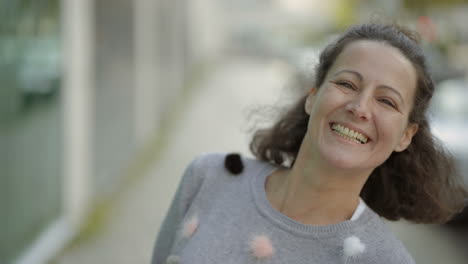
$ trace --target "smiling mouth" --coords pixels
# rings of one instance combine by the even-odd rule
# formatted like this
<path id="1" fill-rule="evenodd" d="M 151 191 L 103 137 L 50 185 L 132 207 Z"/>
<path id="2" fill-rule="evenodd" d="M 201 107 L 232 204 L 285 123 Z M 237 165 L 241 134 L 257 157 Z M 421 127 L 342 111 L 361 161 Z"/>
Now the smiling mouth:
<path id="1" fill-rule="evenodd" d="M 353 142 L 357 143 L 364 144 L 368 142 L 368 138 L 362 134 L 351 129 L 340 124 L 334 123 L 331 124 L 331 129 L 337 134 L 342 137 Z"/>

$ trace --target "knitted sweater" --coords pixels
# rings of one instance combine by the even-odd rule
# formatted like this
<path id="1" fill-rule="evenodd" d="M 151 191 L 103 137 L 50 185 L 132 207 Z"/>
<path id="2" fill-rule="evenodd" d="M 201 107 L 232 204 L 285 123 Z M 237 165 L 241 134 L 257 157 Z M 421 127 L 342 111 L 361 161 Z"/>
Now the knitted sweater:
<path id="1" fill-rule="evenodd" d="M 335 263 L 376 263 L 397 264 L 415 263 L 402 244 L 392 233 L 376 213 L 367 207 L 356 220 L 323 226 L 305 225 L 290 218 L 273 208 L 267 199 L 265 191 L 265 180 L 277 167 L 265 162 L 243 158 L 244 171 L 238 175 L 234 175 L 224 168 L 225 154 L 203 154 L 196 158 L 188 167 L 185 172 L 160 231 L 153 254 L 152 264 L 175 263 L 187 264 L 272 263 L 310 264 Z"/>

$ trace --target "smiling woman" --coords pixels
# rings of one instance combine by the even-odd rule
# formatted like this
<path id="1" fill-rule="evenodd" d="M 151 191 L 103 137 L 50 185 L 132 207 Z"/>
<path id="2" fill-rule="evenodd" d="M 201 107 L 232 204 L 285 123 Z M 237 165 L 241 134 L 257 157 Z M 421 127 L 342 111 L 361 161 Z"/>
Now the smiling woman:
<path id="1" fill-rule="evenodd" d="M 446 221 L 462 208 L 466 192 L 455 172 L 452 159 L 431 135 L 425 113 L 434 89 L 417 37 L 412 32 L 395 25 L 365 24 L 352 27 L 322 51 L 316 73 L 315 82 L 306 94 L 270 128 L 259 130 L 254 134 L 250 147 L 257 160 L 243 158 L 238 155 L 208 154 L 196 158 L 187 169 L 158 237 L 152 263 L 255 263 L 266 260 L 270 263 L 414 263 L 412 257 L 379 217 L 395 220 L 402 218 L 419 223 L 440 223 Z"/>
<path id="2" fill-rule="evenodd" d="M 363 97 L 366 87 L 375 99 L 362 102 L 370 104 L 364 113 L 372 118 L 367 124 L 375 124 L 375 129 L 380 122 L 387 123 L 392 120 L 382 120 L 387 116 L 391 118 L 401 118 L 400 135 L 393 124 L 375 135 L 380 140 L 384 134 L 390 132 L 391 136 L 403 136 L 400 146 L 392 151 L 379 152 L 389 156 L 381 164 L 377 164 L 367 178 L 360 194 L 368 206 L 380 215 L 390 220 L 397 220 L 402 218 L 419 223 L 444 223 L 461 210 L 466 192 L 456 171 L 452 158 L 445 149 L 431 133 L 426 112 L 434 91 L 434 84 L 428 71 L 425 59 L 419 46 L 419 38 L 415 33 L 396 25 L 365 24 L 353 27 L 334 42 L 326 47 L 322 53 L 316 71 L 315 87 L 319 90 L 328 86 L 326 82 L 331 82 L 345 93 L 353 94 L 355 98 Z M 251 144 L 251 149 L 258 158 L 280 164 L 288 160 L 293 162 L 297 160 L 303 137 L 306 133 L 309 118 L 303 107 L 311 95 L 305 95 L 270 129 L 257 131 Z M 359 108 L 355 108 L 355 113 L 362 110 L 362 104 L 358 101 Z M 380 106 L 381 110 L 375 110 L 380 102 L 389 107 Z M 347 152 L 354 159 L 359 157 Z M 357 68 L 370 70 L 360 72 Z M 293 140 L 290 135 L 298 135 Z M 353 106 L 351 102 L 348 107 Z"/>
<path id="3" fill-rule="evenodd" d="M 417 129 L 417 124 L 407 123 L 416 87 L 416 74 L 412 65 L 397 49 L 381 43 L 367 40 L 360 40 L 349 44 L 337 58 L 322 84 L 317 88 L 312 88 L 306 100 L 305 111 L 309 118 L 308 128 L 300 149 L 296 161 L 306 163 L 314 170 L 316 175 L 330 176 L 328 172 L 338 168 L 336 178 L 341 174 L 341 169 L 348 169 L 348 173 L 353 171 L 353 177 L 347 176 L 350 180 L 354 181 L 358 178 L 365 182 L 373 169 L 383 163 L 393 151 L 403 151 L 409 144 Z M 366 139 L 366 144 L 357 144 L 355 139 L 356 135 Z M 317 153 L 316 158 L 311 159 L 307 154 L 301 156 L 301 152 Z M 322 167 L 325 171 L 315 171 Z M 346 180 L 341 180 L 342 184 L 346 184 Z"/>

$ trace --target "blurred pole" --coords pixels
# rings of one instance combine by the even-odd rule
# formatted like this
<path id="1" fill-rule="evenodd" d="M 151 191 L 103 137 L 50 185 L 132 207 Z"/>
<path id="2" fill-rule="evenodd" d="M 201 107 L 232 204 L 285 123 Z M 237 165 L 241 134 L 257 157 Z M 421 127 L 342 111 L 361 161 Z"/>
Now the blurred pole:
<path id="1" fill-rule="evenodd" d="M 134 20 L 135 62 L 135 127 L 135 134 L 137 145 L 140 148 L 158 128 L 160 121 L 160 114 L 158 111 L 156 100 L 157 96 L 159 72 L 157 61 L 158 42 L 157 41 L 157 1 L 151 0 L 136 0 L 134 3 Z"/>
<path id="2" fill-rule="evenodd" d="M 62 20 L 63 52 L 64 56 L 63 65 L 63 92 L 64 154 L 64 190 L 63 194 L 64 202 L 64 215 L 73 232 L 76 232 L 84 220 L 88 212 L 91 196 L 92 178 L 91 172 L 93 156 L 91 150 L 91 143 L 93 108 L 93 102 L 94 64 L 93 60 L 94 38 L 94 0 L 62 0 Z"/>

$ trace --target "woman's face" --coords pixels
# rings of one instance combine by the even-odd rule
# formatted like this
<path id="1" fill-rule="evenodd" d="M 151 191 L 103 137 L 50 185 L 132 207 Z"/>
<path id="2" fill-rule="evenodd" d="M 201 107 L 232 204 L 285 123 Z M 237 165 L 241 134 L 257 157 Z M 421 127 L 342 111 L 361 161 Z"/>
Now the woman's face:
<path id="1" fill-rule="evenodd" d="M 336 168 L 347 169 L 353 169 L 370 172 L 385 161 L 393 151 L 403 151 L 410 143 L 412 137 L 417 130 L 417 125 L 408 123 L 408 117 L 412 108 L 417 80 L 416 72 L 410 61 L 403 56 L 398 49 L 382 43 L 368 40 L 359 40 L 348 44 L 337 58 L 319 89 L 311 91 L 305 106 L 306 112 L 310 115 L 307 134 L 305 139 L 310 148 L 312 156 L 316 154 L 320 161 Z"/>

